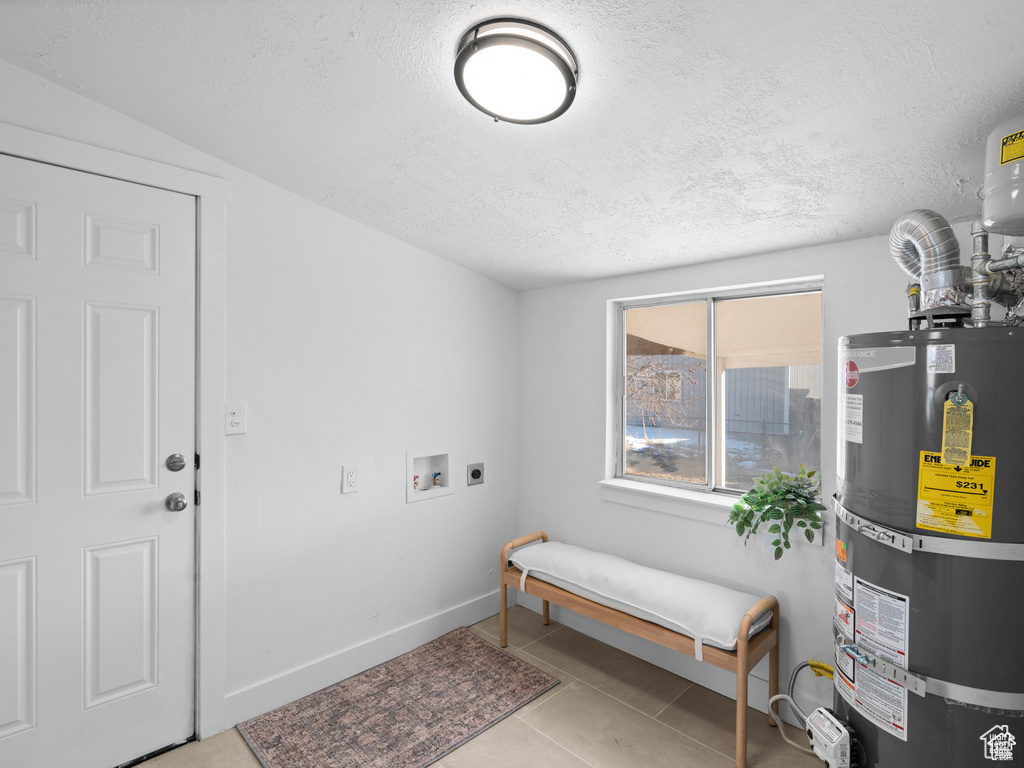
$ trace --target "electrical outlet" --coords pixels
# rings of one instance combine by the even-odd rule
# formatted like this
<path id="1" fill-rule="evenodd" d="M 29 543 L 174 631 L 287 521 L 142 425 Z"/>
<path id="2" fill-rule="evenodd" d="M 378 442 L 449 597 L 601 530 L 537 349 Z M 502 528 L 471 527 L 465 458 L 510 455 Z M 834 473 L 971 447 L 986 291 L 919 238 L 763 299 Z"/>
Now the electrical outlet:
<path id="1" fill-rule="evenodd" d="M 467 465 L 467 485 L 472 486 L 470 485 L 482 484 L 484 481 L 484 463 L 478 463 Z"/>
<path id="2" fill-rule="evenodd" d="M 342 467 L 342 485 L 341 492 L 344 494 L 357 492 L 359 489 L 359 468 L 355 465 L 350 465 Z"/>

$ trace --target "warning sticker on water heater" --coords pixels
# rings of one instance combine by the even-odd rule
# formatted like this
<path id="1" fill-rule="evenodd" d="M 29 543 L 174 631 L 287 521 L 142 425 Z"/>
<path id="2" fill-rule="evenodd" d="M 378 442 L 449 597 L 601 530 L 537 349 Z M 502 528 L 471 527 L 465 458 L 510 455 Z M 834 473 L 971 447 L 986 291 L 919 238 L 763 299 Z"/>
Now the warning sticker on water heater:
<path id="1" fill-rule="evenodd" d="M 854 704 L 853 695 L 855 688 L 855 663 L 853 658 L 843 650 L 840 642 L 841 638 L 837 635 L 834 650 L 834 671 L 843 673 L 834 675 L 834 686 L 850 704 Z"/>
<path id="2" fill-rule="evenodd" d="M 942 463 L 942 454 L 922 451 L 920 463 L 917 514 L 916 524 L 918 528 L 969 537 L 991 539 L 994 496 L 995 457 L 972 456 L 969 465 L 952 465 Z"/>
<path id="3" fill-rule="evenodd" d="M 834 625 L 837 631 L 842 633 L 844 637 L 848 639 L 847 642 L 852 642 L 854 634 L 855 616 L 854 610 L 837 596 L 835 600 L 835 610 Z"/>
<path id="4" fill-rule="evenodd" d="M 852 604 L 853 600 L 853 574 L 837 561 L 835 564 L 835 574 L 834 578 L 836 595 L 844 600 L 848 603 Z"/>
<path id="5" fill-rule="evenodd" d="M 1000 165 L 1016 161 L 1024 158 L 1024 131 L 1019 131 L 1001 138 L 1000 157 Z"/>
<path id="6" fill-rule="evenodd" d="M 836 635 L 834 688 L 849 704 L 880 729 L 902 740 L 907 741 L 907 718 L 908 708 L 907 689 L 875 671 L 864 659 L 853 659 L 861 653 L 871 654 L 875 659 L 906 669 L 908 653 L 909 598 L 855 576 L 853 607 L 847 606 L 837 596 L 835 626 L 840 632 Z M 848 622 L 853 624 L 855 646 L 847 652 L 842 646 L 848 643 Z"/>
<path id="7" fill-rule="evenodd" d="M 855 690 L 853 694 L 854 706 L 869 720 L 876 724 L 883 731 L 889 733 L 903 741 L 907 741 L 907 718 L 908 704 L 906 688 L 878 674 L 863 664 L 855 663 Z"/>
<path id="8" fill-rule="evenodd" d="M 855 616 L 855 641 L 862 649 L 903 669 L 907 669 L 908 648 L 909 600 L 907 596 L 889 590 L 856 577 L 855 582 L 853 608 Z"/>

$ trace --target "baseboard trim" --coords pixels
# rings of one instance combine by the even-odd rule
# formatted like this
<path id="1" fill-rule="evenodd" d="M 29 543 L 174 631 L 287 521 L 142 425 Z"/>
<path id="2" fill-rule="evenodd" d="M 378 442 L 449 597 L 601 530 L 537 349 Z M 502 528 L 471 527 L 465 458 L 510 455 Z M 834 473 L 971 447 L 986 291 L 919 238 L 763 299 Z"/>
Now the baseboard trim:
<path id="1" fill-rule="evenodd" d="M 499 608 L 498 591 L 488 594 L 375 638 L 262 680 L 241 685 L 227 692 L 225 698 L 225 722 L 228 727 L 269 711 L 403 654 L 459 627 L 473 624 L 497 613 Z"/>

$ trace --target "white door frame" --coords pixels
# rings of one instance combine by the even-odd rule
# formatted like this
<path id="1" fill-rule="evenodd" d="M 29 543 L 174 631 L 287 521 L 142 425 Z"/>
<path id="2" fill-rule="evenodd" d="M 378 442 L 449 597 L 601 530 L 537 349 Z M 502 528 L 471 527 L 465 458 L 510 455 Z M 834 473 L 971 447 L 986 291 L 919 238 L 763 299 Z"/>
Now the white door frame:
<path id="1" fill-rule="evenodd" d="M 200 739 L 218 733 L 234 723 L 224 723 L 225 660 L 224 587 L 224 470 L 225 437 L 222 428 L 225 397 L 225 299 L 227 203 L 230 197 L 230 183 L 224 179 L 5 124 L 0 122 L 0 153 L 191 195 L 197 197 L 197 284 L 196 449 L 202 459 L 196 487 L 201 491 L 201 505 L 195 511 L 197 588 L 195 729 Z"/>

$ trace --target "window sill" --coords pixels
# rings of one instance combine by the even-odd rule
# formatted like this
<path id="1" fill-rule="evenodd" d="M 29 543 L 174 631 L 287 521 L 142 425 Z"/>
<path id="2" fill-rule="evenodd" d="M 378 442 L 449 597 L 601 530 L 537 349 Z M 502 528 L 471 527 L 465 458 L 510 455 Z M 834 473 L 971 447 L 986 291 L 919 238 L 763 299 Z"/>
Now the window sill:
<path id="1" fill-rule="evenodd" d="M 683 489 L 632 481 L 620 478 L 599 481 L 599 496 L 606 501 L 719 525 L 725 524 L 728 512 L 739 497 L 724 494 Z"/>
<path id="2" fill-rule="evenodd" d="M 618 478 L 599 481 L 599 495 L 603 500 L 624 505 L 716 525 L 725 525 L 728 519 L 728 513 L 740 497 L 719 493 L 695 491 L 632 481 Z M 802 533 L 791 537 L 792 544 L 808 545 L 820 547 L 824 545 L 824 527 L 816 532 L 814 542 L 807 542 Z M 761 530 L 757 535 L 768 539 L 776 536 Z"/>

